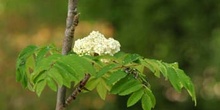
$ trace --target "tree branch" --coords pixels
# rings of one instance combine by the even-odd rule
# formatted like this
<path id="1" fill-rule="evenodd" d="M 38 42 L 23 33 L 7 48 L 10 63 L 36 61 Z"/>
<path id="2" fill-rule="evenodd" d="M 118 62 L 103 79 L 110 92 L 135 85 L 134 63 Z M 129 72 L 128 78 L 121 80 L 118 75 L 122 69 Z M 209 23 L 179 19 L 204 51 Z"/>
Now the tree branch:
<path id="1" fill-rule="evenodd" d="M 73 92 L 67 99 L 65 103 L 65 107 L 69 105 L 71 101 L 76 99 L 76 97 L 82 90 L 83 89 L 84 89 L 86 84 L 90 77 L 90 74 L 86 74 L 83 80 L 81 80 L 78 86 L 77 88 L 76 86 L 76 88 Z"/>
<path id="2" fill-rule="evenodd" d="M 63 55 L 67 55 L 71 50 L 73 41 L 75 28 L 78 24 L 78 18 L 79 14 L 77 12 L 77 6 L 78 0 L 68 0 L 68 12 L 66 21 L 66 25 L 65 36 L 63 42 L 62 53 Z M 64 86 L 62 86 L 58 88 L 57 97 L 56 110 L 64 110 L 65 106 L 64 108 L 65 103 L 66 91 L 66 87 Z"/>

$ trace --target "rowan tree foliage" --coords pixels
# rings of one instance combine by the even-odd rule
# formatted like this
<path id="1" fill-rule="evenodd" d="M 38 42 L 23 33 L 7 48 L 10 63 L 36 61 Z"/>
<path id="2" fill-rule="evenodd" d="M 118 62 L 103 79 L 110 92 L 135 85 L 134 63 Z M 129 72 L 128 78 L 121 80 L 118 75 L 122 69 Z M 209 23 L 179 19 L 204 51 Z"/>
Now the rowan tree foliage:
<path id="1" fill-rule="evenodd" d="M 192 99 L 196 103 L 196 98 L 195 93 L 194 86 L 189 77 L 179 68 L 177 63 L 166 63 L 162 61 L 158 60 L 145 58 L 137 54 L 133 54 L 121 52 L 118 52 L 113 55 L 108 53 L 104 54 L 92 53 L 97 50 L 91 52 L 85 48 L 90 48 L 87 44 L 93 43 L 88 41 L 86 42 L 79 42 L 82 43 L 80 47 L 83 53 L 77 54 L 72 51 L 66 55 L 61 55 L 60 49 L 52 45 L 42 47 L 38 47 L 33 45 L 29 46 L 22 50 L 17 60 L 16 68 L 17 72 L 16 73 L 17 81 L 21 82 L 22 86 L 32 91 L 37 93 L 38 97 L 47 85 L 50 88 L 55 91 L 57 91 L 58 86 L 64 86 L 70 88 L 71 86 L 71 82 L 75 82 L 73 86 L 77 89 L 76 90 L 65 103 L 65 106 L 69 104 L 71 100 L 75 99 L 78 93 L 79 93 L 83 90 L 93 91 L 95 89 L 101 98 L 105 100 L 107 94 L 115 94 L 120 96 L 131 95 L 127 102 L 128 107 L 133 105 L 141 100 L 143 110 L 149 110 L 155 106 L 156 100 L 152 91 L 150 82 L 147 81 L 149 74 L 154 74 L 155 77 L 159 78 L 162 76 L 169 81 L 176 91 L 181 92 L 182 88 L 186 89 Z M 99 44 L 91 45 L 92 49 Z M 100 38 L 96 39 L 92 39 L 91 41 L 100 40 Z M 108 51 L 108 47 L 103 50 Z M 85 45 L 87 46 L 84 48 L 82 47 Z M 109 48 L 115 46 L 114 45 L 109 47 Z M 106 44 L 100 45 L 105 46 Z M 89 51 L 91 54 L 88 54 Z"/>
<path id="2" fill-rule="evenodd" d="M 135 104 L 140 100 L 143 110 L 150 110 L 156 106 L 156 100 L 151 88 L 151 84 L 148 80 L 149 74 L 153 74 L 157 78 L 164 77 L 173 87 L 176 91 L 181 92 L 182 89 L 186 89 L 196 106 L 196 98 L 194 86 L 191 80 L 180 67 L 179 69 L 178 63 L 167 63 L 160 60 L 146 58 L 135 53 L 128 53 L 120 51 L 120 47 L 122 47 L 118 41 L 111 38 L 106 39 L 105 36 L 98 32 L 92 32 L 85 38 L 77 40 L 72 50 L 72 47 L 75 28 L 77 26 L 79 14 L 77 12 L 77 0 L 69 0 L 67 23 L 63 46 L 62 50 L 54 45 L 42 46 L 38 46 L 32 45 L 28 46 L 21 51 L 18 57 L 16 65 L 16 76 L 18 81 L 26 88 L 34 92 L 35 92 L 39 97 L 46 86 L 55 91 L 58 91 L 57 104 L 57 110 L 61 110 L 68 106 L 72 100 L 76 98 L 78 94 L 84 91 L 91 91 L 96 90 L 100 97 L 105 100 L 107 94 L 113 94 L 121 96 L 129 95 L 129 99 L 127 101 L 127 107 L 133 106 Z M 73 86 L 75 89 L 71 95 L 66 100 L 65 95 L 65 89 Z M 71 85 L 73 81 L 75 85 Z"/>

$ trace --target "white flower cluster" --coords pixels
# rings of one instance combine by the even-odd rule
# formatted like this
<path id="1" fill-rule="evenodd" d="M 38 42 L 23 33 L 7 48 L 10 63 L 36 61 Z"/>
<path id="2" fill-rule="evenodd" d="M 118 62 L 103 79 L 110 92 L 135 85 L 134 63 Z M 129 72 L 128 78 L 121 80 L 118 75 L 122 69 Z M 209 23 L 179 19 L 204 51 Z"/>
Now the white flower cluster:
<path id="1" fill-rule="evenodd" d="M 120 51 L 120 43 L 112 38 L 110 38 L 106 39 L 104 35 L 97 31 L 92 31 L 88 36 L 82 39 L 80 39 L 76 40 L 73 49 L 73 51 L 79 55 L 92 55 L 90 56 L 99 55 L 112 55 L 112 56 L 116 53 Z"/>

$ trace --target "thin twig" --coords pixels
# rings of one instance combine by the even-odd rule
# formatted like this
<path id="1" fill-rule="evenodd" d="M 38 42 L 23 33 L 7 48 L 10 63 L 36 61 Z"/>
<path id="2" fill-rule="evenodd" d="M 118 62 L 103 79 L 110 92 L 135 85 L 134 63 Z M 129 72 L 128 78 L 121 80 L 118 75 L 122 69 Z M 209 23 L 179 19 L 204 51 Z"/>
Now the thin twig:
<path id="1" fill-rule="evenodd" d="M 66 21 L 66 25 L 65 36 L 63 42 L 62 53 L 63 55 L 67 55 L 71 50 L 73 42 L 74 36 L 75 27 L 78 25 L 78 21 L 79 15 L 77 12 L 77 8 L 78 0 L 68 0 L 68 12 Z M 65 103 L 66 91 L 66 87 L 64 86 L 62 86 L 58 88 L 57 97 L 56 110 L 64 110 L 65 106 L 64 108 Z"/>
<path id="2" fill-rule="evenodd" d="M 70 96 L 66 99 L 65 106 L 65 107 L 69 105 L 71 102 L 71 101 L 75 100 L 77 95 L 83 90 L 81 89 L 84 89 L 86 84 L 90 77 L 90 74 L 85 74 L 85 76 L 83 80 L 81 80 L 79 84 Z"/>

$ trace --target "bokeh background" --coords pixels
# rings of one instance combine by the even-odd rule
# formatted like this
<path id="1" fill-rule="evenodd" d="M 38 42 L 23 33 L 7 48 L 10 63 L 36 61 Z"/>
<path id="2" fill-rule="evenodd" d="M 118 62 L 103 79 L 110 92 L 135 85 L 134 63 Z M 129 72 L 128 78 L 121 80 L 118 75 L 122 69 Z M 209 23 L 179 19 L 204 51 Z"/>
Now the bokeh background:
<path id="1" fill-rule="evenodd" d="M 198 102 L 196 108 L 186 92 L 178 93 L 173 90 L 168 82 L 164 81 L 164 78 L 158 79 L 150 76 L 149 80 L 152 84 L 152 88 L 157 100 L 157 106 L 152 110 L 218 110 L 220 107 L 220 57 L 220 0 L 79 0 L 80 23 L 76 30 L 76 39 L 87 35 L 93 30 L 97 30 L 109 37 L 113 37 L 121 42 L 122 47 L 122 51 L 133 53 L 137 53 L 148 58 L 152 58 L 162 60 L 166 62 L 179 62 L 180 66 L 192 79 L 196 87 L 196 92 Z M 67 5 L 67 0 L 0 0 L 0 110 L 54 110 L 56 99 L 56 93 L 48 89 L 45 90 L 40 98 L 34 93 L 22 88 L 20 84 L 15 81 L 15 66 L 16 58 L 21 50 L 28 45 L 32 44 L 41 46 L 53 43 L 61 47 L 64 34 Z M 76 99 L 67 110 L 141 110 L 140 103 L 133 107 L 126 108 L 126 101 L 129 97 L 124 97 L 108 96 L 106 101 L 101 100 L 95 92 L 78 95 L 80 96 Z"/>

